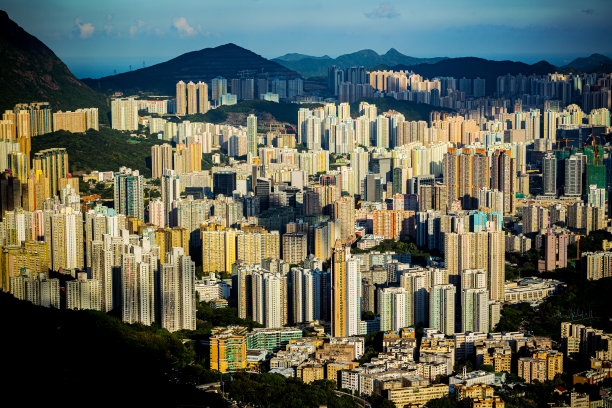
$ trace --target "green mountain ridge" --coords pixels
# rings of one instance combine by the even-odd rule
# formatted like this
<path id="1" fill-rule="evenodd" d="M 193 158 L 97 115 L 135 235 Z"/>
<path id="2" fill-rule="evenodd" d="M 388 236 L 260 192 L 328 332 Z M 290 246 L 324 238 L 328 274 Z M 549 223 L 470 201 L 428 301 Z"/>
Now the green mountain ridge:
<path id="1" fill-rule="evenodd" d="M 105 96 L 96 92 L 75 77 L 61 60 L 43 43 L 11 20 L 5 11 L 0 10 L 0 76 L 0 110 L 12 109 L 16 103 L 29 103 L 39 101 L 49 102 L 55 111 L 60 110 L 72 110 L 80 108 L 97 107 L 99 111 L 99 121 L 106 122 L 109 109 Z"/>

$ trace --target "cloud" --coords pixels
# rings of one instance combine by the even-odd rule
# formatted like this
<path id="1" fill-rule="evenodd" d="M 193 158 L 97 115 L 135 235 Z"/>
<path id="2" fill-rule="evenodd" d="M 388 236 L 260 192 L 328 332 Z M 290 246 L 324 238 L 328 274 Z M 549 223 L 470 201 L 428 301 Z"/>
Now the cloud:
<path id="1" fill-rule="evenodd" d="M 189 36 L 193 36 L 197 34 L 197 30 L 192 27 L 187 21 L 185 17 L 175 17 L 173 21 L 172 27 L 178 32 L 181 37 Z"/>
<path id="2" fill-rule="evenodd" d="M 391 4 L 387 3 L 380 3 L 379 7 L 369 12 L 364 13 L 366 17 L 374 19 L 378 19 L 385 18 L 389 19 L 396 18 L 400 16 L 400 14 Z"/>
<path id="3" fill-rule="evenodd" d="M 83 23 L 81 19 L 76 17 L 75 22 L 75 30 L 81 39 L 91 38 L 95 30 L 95 27 L 90 23 Z"/>
<path id="4" fill-rule="evenodd" d="M 582 9 L 581 12 L 585 14 L 590 15 L 594 14 L 594 10 L 589 8 L 590 9 Z"/>
<path id="5" fill-rule="evenodd" d="M 145 22 L 139 19 L 136 20 L 136 25 L 131 26 L 129 29 L 129 33 L 130 37 L 133 37 L 137 32 L 137 31 L 145 25 Z"/>

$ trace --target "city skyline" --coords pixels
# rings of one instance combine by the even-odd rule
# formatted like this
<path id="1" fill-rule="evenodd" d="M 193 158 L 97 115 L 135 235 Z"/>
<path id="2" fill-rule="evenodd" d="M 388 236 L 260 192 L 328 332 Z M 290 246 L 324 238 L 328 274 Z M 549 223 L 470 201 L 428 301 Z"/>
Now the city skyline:
<path id="1" fill-rule="evenodd" d="M 160 3 L 148 8 L 112 1 L 94 5 L 71 1 L 33 1 L 39 12 L 31 13 L 31 5 L 9 0 L 2 6 L 23 28 L 37 36 L 64 60 L 77 77 L 99 77 L 155 64 L 188 52 L 232 42 L 270 59 L 289 53 L 334 57 L 364 49 L 372 49 L 381 54 L 392 48 L 413 57 L 450 57 L 473 56 L 497 60 L 508 59 L 534 63 L 544 59 L 556 65 L 565 65 L 575 58 L 595 53 L 612 54 L 606 39 L 612 37 L 612 29 L 605 18 L 612 13 L 612 4 L 599 0 L 591 0 L 576 4 L 570 1 L 516 2 L 492 6 L 480 0 L 458 4 L 444 0 L 431 1 L 419 8 L 419 19 L 414 18 L 414 2 L 351 2 L 351 8 L 345 1 L 325 5 L 325 13 L 321 12 L 323 4 L 298 5 L 294 2 L 280 2 L 273 0 L 199 3 L 191 1 L 183 2 L 182 7 Z"/>

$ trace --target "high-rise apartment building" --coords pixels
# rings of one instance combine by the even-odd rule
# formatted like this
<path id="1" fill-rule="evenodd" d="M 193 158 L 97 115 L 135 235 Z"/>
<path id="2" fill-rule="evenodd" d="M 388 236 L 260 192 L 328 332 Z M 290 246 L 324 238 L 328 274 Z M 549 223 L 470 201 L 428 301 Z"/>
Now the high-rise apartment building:
<path id="1" fill-rule="evenodd" d="M 197 89 L 196 84 L 191 81 L 187 82 L 187 114 L 191 115 L 198 113 L 198 100 Z"/>
<path id="2" fill-rule="evenodd" d="M 68 111 L 64 112 L 60 111 L 53 114 L 53 127 L 54 131 L 64 130 L 73 133 L 83 133 L 90 129 L 99 130 L 98 113 L 98 108 L 89 108 L 85 109 L 78 109 L 73 112 Z"/>
<path id="3" fill-rule="evenodd" d="M 332 259 L 332 312 L 331 317 L 332 337 L 344 337 L 358 334 L 361 319 L 360 315 L 361 311 L 361 279 L 360 262 L 358 259 L 348 257 L 350 253 L 348 247 L 339 240 L 337 240 L 333 250 Z"/>
<path id="4" fill-rule="evenodd" d="M 146 325 L 151 325 L 155 319 L 155 275 L 157 268 L 157 258 L 143 247 L 130 245 L 127 249 L 127 252 L 121 255 L 121 304 L 122 320 L 127 324 L 139 323 Z"/>
<path id="5" fill-rule="evenodd" d="M 488 232 L 482 231 L 457 234 L 458 233 L 444 233 L 444 251 L 445 263 L 450 281 L 455 283 L 464 269 L 485 269 L 487 273 L 487 286 L 492 300 L 499 301 L 504 301 L 505 261 L 505 239 L 503 231 L 494 231 Z"/>
<path id="6" fill-rule="evenodd" d="M 208 94 L 208 85 L 204 82 L 199 81 L 196 86 L 198 94 L 198 113 L 205 113 L 210 110 L 210 106 Z"/>
<path id="7" fill-rule="evenodd" d="M 347 294 L 347 275 L 346 268 L 347 248 L 338 240 L 333 248 L 332 259 L 332 300 L 331 323 L 331 333 L 332 337 L 347 337 L 346 324 L 347 306 L 346 302 Z"/>
<path id="8" fill-rule="evenodd" d="M 60 308 L 60 298 L 59 279 L 48 279 L 45 273 L 38 274 L 37 276 L 33 276 L 27 269 L 24 273 L 10 278 L 10 293 L 18 299 L 28 301 L 35 305 L 46 307 Z"/>
<path id="9" fill-rule="evenodd" d="M 284 326 L 288 323 L 287 314 L 288 299 L 287 292 L 287 276 L 281 273 L 274 273 L 262 269 L 258 269 L 253 271 L 251 278 L 252 283 L 251 287 L 252 291 L 251 298 L 253 320 L 263 325 L 268 328 L 280 328 Z"/>
<path id="10" fill-rule="evenodd" d="M 491 160 L 491 188 L 503 192 L 504 196 L 504 213 L 513 213 L 515 205 L 514 203 L 517 184 L 516 179 L 516 164 L 515 159 L 511 157 L 510 151 L 500 150 L 496 150 L 493 154 Z"/>
<path id="11" fill-rule="evenodd" d="M 410 303 L 412 298 L 407 290 L 402 287 L 391 287 L 387 288 L 380 288 L 378 291 L 378 310 L 380 314 L 380 330 L 385 331 L 391 330 L 396 331 L 406 327 L 410 326 L 412 308 Z"/>
<path id="12" fill-rule="evenodd" d="M 334 201 L 333 205 L 334 209 L 333 214 L 335 220 L 340 220 L 340 236 L 342 240 L 346 240 L 350 236 L 354 235 L 355 231 L 355 201 L 353 196 L 346 196 Z"/>
<path id="13" fill-rule="evenodd" d="M 456 289 L 454 285 L 450 284 L 446 284 L 444 285 L 435 285 L 431 287 L 429 298 L 429 327 L 439 330 L 446 335 L 453 335 L 455 332 L 455 297 Z"/>
<path id="14" fill-rule="evenodd" d="M 489 156 L 480 153 L 474 154 L 470 153 L 458 152 L 454 150 L 444 156 L 443 163 L 443 169 L 444 183 L 448 189 L 448 202 L 449 206 L 454 200 L 460 200 L 464 209 L 468 209 L 473 208 L 472 198 L 476 196 L 476 192 L 484 187 L 489 188 L 491 180 L 491 168 Z"/>
<path id="15" fill-rule="evenodd" d="M 196 305 L 195 290 L 194 286 L 195 282 L 195 264 L 182 248 L 174 247 L 166 256 L 165 263 L 161 265 L 160 276 L 161 327 L 166 329 L 171 332 L 182 330 L 195 330 L 196 326 Z"/>
<path id="16" fill-rule="evenodd" d="M 251 157 L 258 157 L 258 150 L 257 146 L 258 142 L 257 131 L 257 118 L 254 114 L 250 114 L 247 119 L 247 153 L 251 155 Z"/>
<path id="17" fill-rule="evenodd" d="M 549 227 L 546 234 L 544 236 L 544 260 L 540 260 L 539 269 L 541 271 L 552 271 L 558 268 L 563 268 L 567 267 L 567 249 L 569 242 L 568 236 L 553 234 Z"/>
<path id="18" fill-rule="evenodd" d="M 306 258 L 308 254 L 307 251 L 307 234 L 302 232 L 283 233 L 282 240 L 282 259 L 287 263 L 296 265 L 302 263 Z"/>
<path id="19" fill-rule="evenodd" d="M 271 258 L 280 259 L 280 240 L 279 231 L 268 231 L 261 229 L 254 231 L 247 230 L 237 235 L 236 240 L 237 259 L 247 264 L 260 264 L 264 259 Z"/>
<path id="20" fill-rule="evenodd" d="M 138 102 L 132 98 L 126 99 L 114 99 L 111 103 L 111 109 L 112 129 L 124 131 L 129 131 L 138 130 Z"/>
<path id="21" fill-rule="evenodd" d="M 485 333 L 489 331 L 489 295 L 486 283 L 486 271 L 483 269 L 466 269 L 461 272 L 461 299 L 461 326 L 463 332 L 483 332 Z"/>
<path id="22" fill-rule="evenodd" d="M 168 170 L 173 170 L 173 161 L 172 163 L 173 155 L 172 146 L 169 144 L 163 144 L 161 145 L 155 145 L 151 147 L 152 175 L 153 178 L 159 178 Z"/>
<path id="23" fill-rule="evenodd" d="M 48 278 L 50 264 L 49 243 L 40 241 L 26 241 L 20 244 L 13 244 L 5 246 L 2 250 L 2 264 L 0 267 L 0 289 L 6 292 L 10 292 L 10 282 L 12 277 L 20 276 L 22 270 L 29 270 L 31 275 L 37 277 L 43 274 Z M 24 223 L 23 228 L 25 231 L 25 218 Z"/>
<path id="24" fill-rule="evenodd" d="M 182 116 L 187 113 L 187 90 L 185 82 L 181 80 L 176 85 L 176 111 L 177 115 Z"/>
<path id="25" fill-rule="evenodd" d="M 82 270 L 84 266 L 83 225 L 83 220 L 82 213 L 73 211 L 73 208 L 65 208 L 57 212 L 46 212 L 45 233 L 45 240 L 50 243 L 51 265 L 52 270 L 57 271 L 61 268 L 63 269 Z"/>
<path id="26" fill-rule="evenodd" d="M 543 187 L 543 191 L 544 195 L 556 196 L 557 192 L 557 160 L 554 154 L 550 153 L 547 153 L 542 160 Z"/>
<path id="27" fill-rule="evenodd" d="M 202 255 L 203 269 L 204 273 L 209 272 L 228 272 L 232 271 L 232 266 L 236 261 L 236 235 L 239 234 L 239 230 L 229 229 L 217 225 L 211 224 L 202 227 L 201 235 L 202 247 Z"/>
<path id="28" fill-rule="evenodd" d="M 292 323 L 308 322 L 316 320 L 327 320 L 327 313 L 329 306 L 330 297 L 329 284 L 329 272 L 324 272 L 317 269 L 309 269 L 293 267 L 290 272 L 289 277 L 291 285 Z"/>
<path id="29" fill-rule="evenodd" d="M 33 137 L 53 132 L 53 122 L 51 105 L 47 102 L 35 102 L 28 104 L 16 104 L 13 110 L 16 114 L 23 112 L 27 112 L 29 117 L 29 135 Z"/>
<path id="30" fill-rule="evenodd" d="M 166 255 L 171 252 L 172 252 L 173 248 L 183 248 L 184 254 L 189 255 L 189 231 L 183 228 L 177 227 L 173 227 L 171 228 L 160 228 L 154 231 L 156 245 L 160 248 L 160 254 L 159 258 L 161 263 L 167 263 Z"/>
<path id="31" fill-rule="evenodd" d="M 582 189 L 582 176 L 584 169 L 585 156 L 581 154 L 576 154 L 565 159 L 565 177 L 564 196 L 581 196 L 583 192 Z"/>
<path id="32" fill-rule="evenodd" d="M 177 226 L 177 220 L 175 208 L 175 201 L 179 200 L 180 196 L 180 177 L 172 170 L 168 170 L 161 176 L 161 199 L 164 205 L 165 224 L 168 226 Z"/>
<path id="33" fill-rule="evenodd" d="M 144 220 L 144 184 L 143 177 L 138 170 L 133 170 L 128 168 L 122 167 L 119 171 L 115 173 L 114 180 L 114 209 L 120 214 Z"/>
<path id="34" fill-rule="evenodd" d="M 77 279 L 66 282 L 66 309 L 83 310 L 89 309 L 92 310 L 102 310 L 100 281 L 88 279 L 85 271 L 77 274 Z"/>
<path id="35" fill-rule="evenodd" d="M 211 83 L 212 87 L 212 100 L 216 102 L 222 97 L 220 96 L 227 94 L 228 90 L 227 89 L 227 79 L 226 79 L 222 77 L 217 77 L 212 79 Z"/>
<path id="36" fill-rule="evenodd" d="M 100 310 L 104 312 L 110 312 L 113 308 L 113 268 L 115 263 L 113 250 L 105 248 L 103 240 L 95 240 L 90 243 L 91 251 L 88 255 L 91 259 L 91 273 L 92 279 L 99 282 L 100 298 Z"/>
<path id="37" fill-rule="evenodd" d="M 35 153 L 33 163 L 33 168 L 34 172 L 40 171 L 45 179 L 48 186 L 47 196 L 59 194 L 60 189 L 60 179 L 66 178 L 69 171 L 69 163 L 67 150 L 64 148 L 49 148 Z"/>

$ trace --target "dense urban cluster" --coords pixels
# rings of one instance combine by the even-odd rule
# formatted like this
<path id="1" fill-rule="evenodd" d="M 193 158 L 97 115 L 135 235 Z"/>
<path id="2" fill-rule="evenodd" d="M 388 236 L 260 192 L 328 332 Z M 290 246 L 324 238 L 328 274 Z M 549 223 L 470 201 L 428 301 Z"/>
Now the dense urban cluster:
<path id="1" fill-rule="evenodd" d="M 560 276 L 526 276 L 507 281 L 507 268 L 522 268 L 507 259 L 539 254 L 533 274 L 573 267 L 584 281 L 612 278 L 612 244 L 605 240 L 598 251 L 579 252 L 580 239 L 595 232 L 610 231 L 612 160 L 610 149 L 610 74 L 507 75 L 498 77 L 495 92 L 488 92 L 485 78 L 428 78 L 406 71 L 368 71 L 363 67 L 329 68 L 328 98 L 306 94 L 302 79 L 215 78 L 208 82 L 177 82 L 175 97 L 118 96 L 111 101 L 110 128 L 140 137 L 162 140 L 150 150 L 151 178 L 130 167 L 72 175 L 68 151 L 61 146 L 31 153 L 31 139 L 60 129 L 77 134 L 100 128 L 97 107 L 56 113 L 48 103 L 19 104 L 3 114 L 0 124 L 1 210 L 0 233 L 0 288 L 21 300 L 56 309 L 90 309 L 114 314 L 127 324 L 154 325 L 187 338 L 201 327 L 200 310 L 203 303 L 214 309 L 235 308 L 237 319 L 252 325 L 215 326 L 200 343 L 206 347 L 208 369 L 218 372 L 268 372 L 301 379 L 305 384 L 329 379 L 340 391 L 369 399 L 376 394 L 400 407 L 422 405 L 451 396 L 474 407 L 504 408 L 507 394 L 517 383 L 549 383 L 568 373 L 563 362 L 588 362 L 589 369 L 570 373 L 573 385 L 600 384 L 612 377 L 612 334 L 572 321 L 564 322 L 553 337 L 537 336 L 524 330 L 501 332 L 497 327 L 508 308 L 526 303 L 533 309 L 567 289 Z M 243 125 L 208 123 L 200 115 L 256 97 L 278 103 L 317 102 L 297 109 L 295 127 L 246 113 Z M 389 97 L 432 107 L 428 120 L 412 120 L 396 110 L 381 111 L 375 102 Z M 565 389 L 558 391 L 571 407 L 611 406 L 612 400 L 605 394 L 589 404 L 589 395 Z M 113 196 L 105 198 L 88 192 L 97 184 L 112 186 Z"/>

